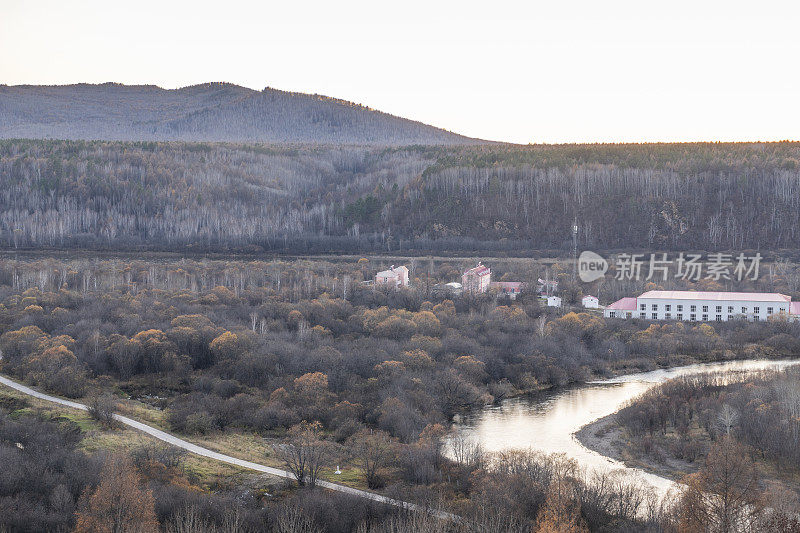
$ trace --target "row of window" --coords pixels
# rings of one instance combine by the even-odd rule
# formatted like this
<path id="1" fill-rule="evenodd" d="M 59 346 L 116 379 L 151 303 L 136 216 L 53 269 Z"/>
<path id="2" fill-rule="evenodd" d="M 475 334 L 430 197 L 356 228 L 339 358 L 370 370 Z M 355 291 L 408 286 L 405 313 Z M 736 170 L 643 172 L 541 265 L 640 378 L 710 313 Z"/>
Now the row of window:
<path id="1" fill-rule="evenodd" d="M 664 310 L 667 314 L 672 311 L 672 304 L 664 304 Z M 752 310 L 753 314 L 760 314 L 761 310 L 760 306 L 754 306 Z M 735 310 L 734 306 L 727 306 L 727 314 L 734 314 Z M 742 305 L 741 310 L 741 314 L 749 314 L 748 307 Z M 682 312 L 684 307 L 681 303 L 675 305 L 677 312 Z M 659 304 L 651 304 L 651 311 L 659 311 Z M 702 305 L 702 313 L 709 313 L 709 305 Z M 716 313 L 723 313 L 723 306 L 717 305 L 715 309 Z M 697 305 L 690 305 L 689 307 L 690 312 L 697 312 Z M 767 314 L 770 315 L 774 314 L 774 307 L 767 307 Z M 639 304 L 640 311 L 646 311 L 646 304 Z M 784 312 L 785 310 L 779 308 L 779 312 Z"/>
<path id="2" fill-rule="evenodd" d="M 678 313 L 674 316 L 676 320 L 680 321 L 684 320 L 684 313 Z M 692 313 L 688 316 L 690 321 L 697 321 L 697 313 Z M 627 315 L 624 311 L 621 316 L 623 318 L 631 318 L 634 313 L 628 312 Z M 612 318 L 618 317 L 616 311 L 609 311 L 608 317 Z M 723 321 L 723 315 L 716 314 L 714 321 Z M 702 321 L 709 321 L 709 315 L 704 313 L 701 317 Z M 670 320 L 673 318 L 671 313 L 665 313 L 664 318 L 666 320 Z M 648 314 L 644 312 L 639 313 L 639 318 L 646 319 Z M 658 320 L 658 313 L 652 313 L 650 317 L 654 320 Z M 758 321 L 761 319 L 757 316 L 753 316 L 754 321 Z"/>
<path id="3" fill-rule="evenodd" d="M 676 320 L 680 321 L 684 320 L 684 313 L 678 313 L 674 316 Z M 697 321 L 697 313 L 692 313 L 688 316 L 690 321 Z M 673 319 L 671 313 L 665 313 L 664 317 L 665 321 Z M 723 321 L 723 315 L 717 314 L 715 317 L 715 321 Z M 705 313 L 702 316 L 702 321 L 709 321 L 709 315 Z M 647 318 L 647 313 L 642 311 L 639 315 L 640 318 L 645 319 Z M 651 313 L 651 319 L 658 320 L 658 313 Z M 616 317 L 616 313 L 612 311 L 608 314 L 612 318 Z M 761 319 L 757 316 L 753 316 L 754 321 L 758 321 Z"/>

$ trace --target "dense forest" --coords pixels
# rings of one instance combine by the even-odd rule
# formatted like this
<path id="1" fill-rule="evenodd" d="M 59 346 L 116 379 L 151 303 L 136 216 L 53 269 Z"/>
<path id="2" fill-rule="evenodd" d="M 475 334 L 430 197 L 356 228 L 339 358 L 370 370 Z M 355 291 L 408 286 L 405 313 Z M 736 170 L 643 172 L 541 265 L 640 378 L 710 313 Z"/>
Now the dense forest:
<path id="1" fill-rule="evenodd" d="M 578 219 L 578 244 L 581 249 L 612 250 L 626 249 L 683 250 L 797 249 L 800 224 L 800 143 L 607 145 L 426 147 L 395 148 L 144 143 L 9 140 L 0 142 L 0 243 L 11 248 L 85 247 L 89 248 L 302 253 L 387 251 L 415 253 L 480 251 L 508 254 L 563 253 L 571 249 L 571 224 Z"/>
<path id="2" fill-rule="evenodd" d="M 289 92 L 268 88 L 258 91 L 228 83 L 208 83 L 170 90 L 151 85 L 129 85 L 106 83 L 100 85 L 82 84 L 58 86 L 0 86 L 0 138 L 76 139 L 89 140 L 319 143 L 396 145 L 425 144 L 438 145 L 472 143 L 477 141 L 432 126 L 380 112 L 358 104 L 323 96 Z"/>

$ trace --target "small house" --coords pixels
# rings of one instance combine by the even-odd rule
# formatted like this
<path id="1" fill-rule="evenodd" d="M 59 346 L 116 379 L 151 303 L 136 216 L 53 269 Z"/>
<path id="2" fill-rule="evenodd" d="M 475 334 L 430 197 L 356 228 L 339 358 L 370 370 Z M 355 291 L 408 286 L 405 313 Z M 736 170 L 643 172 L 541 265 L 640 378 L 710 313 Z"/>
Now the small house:
<path id="1" fill-rule="evenodd" d="M 375 285 L 379 286 L 400 287 L 408 286 L 408 268 L 404 266 L 396 267 L 393 264 L 389 269 L 377 273 L 375 277 Z"/>
<path id="2" fill-rule="evenodd" d="M 549 307 L 553 307 L 560 308 L 562 305 L 562 301 L 561 297 L 555 296 L 548 296 L 547 299 L 547 306 Z"/>
<path id="3" fill-rule="evenodd" d="M 582 304 L 583 308 L 590 309 L 599 309 L 599 299 L 596 297 L 591 295 L 587 295 L 582 298 Z"/>

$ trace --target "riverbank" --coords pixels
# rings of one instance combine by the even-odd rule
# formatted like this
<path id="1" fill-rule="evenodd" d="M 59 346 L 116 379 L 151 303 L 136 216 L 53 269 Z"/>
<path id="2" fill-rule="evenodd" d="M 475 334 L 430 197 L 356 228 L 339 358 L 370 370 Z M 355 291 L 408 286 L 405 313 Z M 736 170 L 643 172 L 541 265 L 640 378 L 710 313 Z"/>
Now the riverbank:
<path id="1" fill-rule="evenodd" d="M 780 421 L 782 396 L 774 394 L 782 386 L 796 386 L 797 369 L 792 375 L 789 368 L 800 363 L 796 360 L 772 362 L 772 368 L 740 368 L 745 374 L 727 376 L 723 386 L 718 376 L 707 382 L 672 383 L 664 386 L 658 396 L 634 396 L 628 400 L 627 405 L 634 404 L 633 410 L 625 410 L 626 404 L 622 404 L 613 412 L 592 420 L 573 433 L 574 439 L 587 449 L 634 469 L 675 481 L 702 468 L 705 462 L 705 456 L 722 430 L 720 426 L 722 420 L 717 412 L 722 406 L 735 405 L 742 411 L 735 414 L 735 419 L 752 420 L 755 413 L 745 411 L 758 409 L 758 417 Z M 755 464 L 760 476 L 769 486 L 782 486 L 800 495 L 800 470 L 791 466 L 792 448 L 791 433 L 781 432 L 791 420 L 760 429 L 755 437 L 751 426 L 737 426 L 736 438 L 753 449 Z M 653 433 L 647 434 L 640 430 L 653 422 L 653 413 L 660 412 L 664 415 L 664 405 L 671 406 L 665 426 Z M 609 385 L 623 382 L 618 380 L 607 380 L 596 385 Z M 764 399 L 754 406 L 748 401 L 751 397 Z M 659 383 L 666 383 L 669 377 L 663 376 Z M 769 453 L 764 447 L 765 441 L 770 443 Z M 760 435 L 771 430 L 766 440 Z M 630 433 L 633 426 L 641 431 Z M 774 447 L 776 443 L 784 443 L 783 447 Z M 726 372 L 737 372 L 732 367 Z"/>
<path id="2" fill-rule="evenodd" d="M 637 449 L 640 445 L 632 441 L 626 434 L 625 430 L 617 423 L 617 414 L 613 413 L 587 424 L 574 434 L 577 441 L 586 448 L 607 457 L 623 463 L 626 467 L 645 471 L 677 482 L 684 476 L 698 470 L 698 464 L 685 461 L 663 455 L 656 458 Z"/>

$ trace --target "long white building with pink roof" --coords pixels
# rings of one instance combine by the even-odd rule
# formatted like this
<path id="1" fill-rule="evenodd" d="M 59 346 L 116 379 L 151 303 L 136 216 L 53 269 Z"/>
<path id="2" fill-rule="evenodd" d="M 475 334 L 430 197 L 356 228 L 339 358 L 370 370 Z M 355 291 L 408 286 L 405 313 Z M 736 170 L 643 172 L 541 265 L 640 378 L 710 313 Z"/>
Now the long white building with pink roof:
<path id="1" fill-rule="evenodd" d="M 765 320 L 774 316 L 783 316 L 789 319 L 796 319 L 800 314 L 800 302 L 792 302 L 789 296 L 777 293 L 723 292 L 690 291 L 648 291 L 637 297 L 629 297 L 623 298 L 606 307 L 603 316 L 611 318 L 635 318 L 651 320 L 705 321 L 724 321 L 736 319 L 744 319 L 754 321 Z"/>

